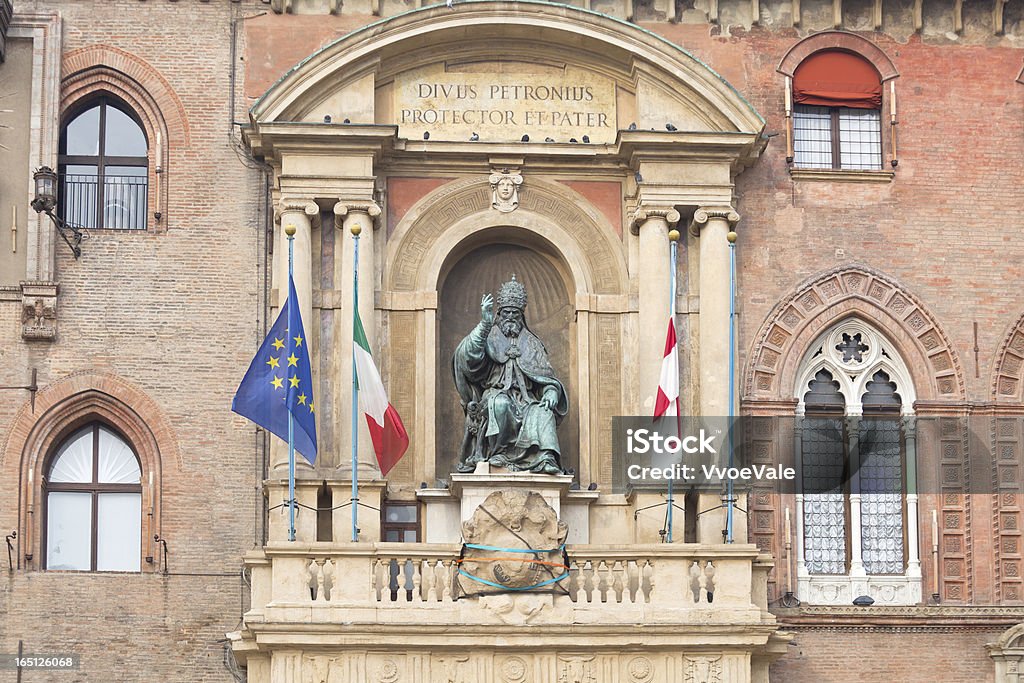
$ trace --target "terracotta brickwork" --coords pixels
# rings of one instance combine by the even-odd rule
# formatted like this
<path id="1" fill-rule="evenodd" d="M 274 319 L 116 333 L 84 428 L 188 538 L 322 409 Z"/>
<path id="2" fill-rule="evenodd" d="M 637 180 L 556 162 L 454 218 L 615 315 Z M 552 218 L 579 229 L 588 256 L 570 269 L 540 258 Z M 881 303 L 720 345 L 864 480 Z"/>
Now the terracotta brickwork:
<path id="1" fill-rule="evenodd" d="M 24 342 L 18 283 L 0 280 L 0 298 L 0 385 L 22 386 L 37 369 L 39 392 L 0 391 L 0 501 L 0 531 L 17 531 L 13 572 L 0 571 L 0 652 L 70 652 L 83 655 L 82 671 L 66 680 L 228 681 L 220 638 L 235 628 L 249 596 L 239 577 L 242 554 L 263 541 L 262 438 L 250 423 L 229 412 L 232 395 L 264 330 L 269 171 L 246 152 L 237 127 L 254 101 L 307 54 L 378 18 L 369 14 L 309 15 L 275 14 L 261 1 L 66 0 L 33 2 L 33 11 L 60 10 L 63 22 L 63 107 L 99 90 L 117 90 L 143 116 L 148 134 L 162 135 L 162 158 L 150 160 L 163 166 L 163 219 L 156 225 L 151 190 L 149 231 L 92 231 L 77 261 L 58 240 L 54 278 L 60 283 L 58 334 L 53 342 Z M 793 414 L 795 374 L 809 344 L 831 324 L 853 315 L 871 321 L 898 346 L 913 378 L 922 414 L 947 421 L 917 452 L 932 465 L 963 472 L 922 495 L 918 526 L 926 600 L 936 577 L 943 605 L 1002 605 L 990 630 L 958 611 L 932 630 L 911 610 L 863 624 L 844 612 L 809 619 L 798 610 L 779 611 L 781 625 L 794 624 L 795 644 L 771 669 L 773 680 L 800 682 L 948 680 L 991 680 L 992 665 L 983 647 L 1010 624 L 1024 619 L 1024 562 L 1020 492 L 1024 409 L 1024 262 L 1024 94 L 1019 37 L 924 35 L 902 30 L 861 32 L 834 45 L 855 50 L 867 39 L 877 51 L 867 56 L 896 83 L 899 110 L 894 177 L 888 182 L 794 179 L 786 162 L 783 71 L 790 72 L 810 48 L 796 47 L 807 29 L 649 21 L 641 27 L 684 48 L 727 80 L 764 118 L 768 145 L 756 162 L 736 176 L 739 384 L 744 409 L 755 414 Z M 26 480 L 69 429 L 92 419 L 106 419 L 132 439 L 144 468 L 155 472 L 157 528 L 169 545 L 168 574 L 157 559 L 138 575 L 40 572 L 40 520 L 31 518 Z M 790 572 L 781 557 L 784 501 L 763 490 L 750 498 L 750 540 L 776 557 L 767 596 L 775 608 Z M 390 238 L 399 224 L 420 200 L 455 178 L 426 178 L 409 171 L 391 178 L 381 241 Z M 553 178 L 590 202 L 625 238 L 622 183 L 566 177 Z M 981 494 L 967 477 L 966 458 L 982 446 L 996 457 Z M 593 241 L 594 272 L 625 270 L 609 246 Z M 993 418 L 981 444 L 966 439 L 960 422 L 976 415 Z M 938 578 L 931 569 L 931 511 L 941 524 Z M 580 210 L 566 229 L 585 230 L 600 217 Z M 615 325 L 607 343 L 591 353 L 614 359 Z M 628 297 L 610 277 L 593 288 Z M 523 206 L 546 199 L 539 181 Z M 690 294 L 697 274 L 683 273 L 682 294 Z M 698 335 L 688 322 L 679 333 L 684 345 Z M 683 310 L 698 311 L 697 297 L 680 296 Z M 761 434 L 765 459 L 777 434 Z M 883 115 L 887 148 L 893 136 Z M 391 333 L 406 323 L 395 316 Z"/>

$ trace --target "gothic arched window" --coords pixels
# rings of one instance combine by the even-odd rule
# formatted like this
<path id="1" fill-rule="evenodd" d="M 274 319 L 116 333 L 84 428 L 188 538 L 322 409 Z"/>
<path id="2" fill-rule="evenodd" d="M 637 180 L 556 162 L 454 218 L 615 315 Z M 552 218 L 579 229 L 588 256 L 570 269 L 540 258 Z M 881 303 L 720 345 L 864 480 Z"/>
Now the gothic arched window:
<path id="1" fill-rule="evenodd" d="M 114 571 L 140 571 L 141 555 L 142 478 L 139 460 L 133 449 L 120 435 L 101 423 L 93 423 L 74 433 L 60 444 L 50 461 L 44 486 L 45 512 L 45 567 L 50 570 Z"/>
<path id="2" fill-rule="evenodd" d="M 798 420 L 797 458 L 801 479 L 797 502 L 797 568 L 800 599 L 810 603 L 849 604 L 857 597 L 866 594 L 882 604 L 913 604 L 920 600 L 920 565 L 914 530 L 917 512 L 912 411 L 914 392 L 909 372 L 893 346 L 874 327 L 855 319 L 834 326 L 814 342 L 804 359 L 797 378 Z"/>
<path id="3" fill-rule="evenodd" d="M 148 177 L 148 144 L 144 130 L 136 114 L 120 100 L 104 95 L 77 109 L 62 127 L 59 151 L 60 198 L 57 205 L 65 221 L 87 228 L 146 229 Z"/>

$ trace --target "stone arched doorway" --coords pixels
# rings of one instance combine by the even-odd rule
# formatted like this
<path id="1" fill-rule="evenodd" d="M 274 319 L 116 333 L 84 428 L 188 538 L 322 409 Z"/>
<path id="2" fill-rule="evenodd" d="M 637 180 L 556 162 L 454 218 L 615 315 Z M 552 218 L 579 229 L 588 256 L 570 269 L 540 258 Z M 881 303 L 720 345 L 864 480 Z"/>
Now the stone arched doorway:
<path id="1" fill-rule="evenodd" d="M 564 261 L 552 246 L 520 230 L 501 227 L 477 233 L 448 255 L 438 287 L 437 332 L 438 367 L 436 392 L 435 467 L 439 477 L 453 470 L 463 433 L 463 413 L 450 371 L 452 355 L 457 344 L 479 322 L 479 301 L 484 292 L 494 293 L 513 274 L 527 287 L 528 299 L 526 318 L 530 329 L 543 340 L 557 376 L 565 385 L 570 401 L 570 411 L 558 429 L 563 468 L 579 472 L 579 413 L 578 409 L 575 310 L 569 292 L 573 291 L 570 275 Z"/>

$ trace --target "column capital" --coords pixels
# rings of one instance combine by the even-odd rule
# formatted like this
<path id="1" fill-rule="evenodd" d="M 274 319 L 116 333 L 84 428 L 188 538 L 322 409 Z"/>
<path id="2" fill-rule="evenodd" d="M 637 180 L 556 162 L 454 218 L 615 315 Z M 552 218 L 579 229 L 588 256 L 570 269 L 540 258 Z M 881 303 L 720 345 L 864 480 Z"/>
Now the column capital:
<path id="1" fill-rule="evenodd" d="M 668 223 L 669 229 L 674 227 L 681 217 L 679 212 L 674 207 L 663 207 L 641 206 L 634 211 L 630 218 L 630 228 L 633 234 L 639 234 L 641 225 L 647 221 L 653 219 L 661 219 Z"/>
<path id="2" fill-rule="evenodd" d="M 280 223 L 284 214 L 289 213 L 300 213 L 304 214 L 313 226 L 318 226 L 320 219 L 320 210 L 318 205 L 312 199 L 299 197 L 284 197 L 280 199 L 276 208 L 275 222 Z"/>
<path id="3" fill-rule="evenodd" d="M 333 210 L 335 217 L 335 226 L 339 229 L 343 228 L 345 217 L 349 214 L 362 214 L 367 216 L 371 219 L 371 223 L 374 228 L 378 227 L 378 221 L 376 220 L 382 213 L 382 209 L 378 204 L 371 200 L 361 200 L 357 201 L 341 200 L 335 204 Z"/>
<path id="4" fill-rule="evenodd" d="M 699 236 L 700 230 L 708 225 L 711 220 L 716 219 L 726 221 L 731 229 L 739 222 L 740 218 L 739 214 L 730 206 L 724 207 L 700 207 L 695 211 L 689 227 L 691 234 Z"/>

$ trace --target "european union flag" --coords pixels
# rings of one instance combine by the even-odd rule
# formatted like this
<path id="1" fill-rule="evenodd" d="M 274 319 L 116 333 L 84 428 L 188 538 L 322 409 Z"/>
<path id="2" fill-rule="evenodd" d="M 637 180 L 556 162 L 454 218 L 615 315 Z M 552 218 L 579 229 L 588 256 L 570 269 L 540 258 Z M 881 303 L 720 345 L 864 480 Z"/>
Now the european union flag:
<path id="1" fill-rule="evenodd" d="M 288 440 L 288 414 L 294 416 L 294 446 L 311 464 L 315 461 L 317 450 L 314 406 L 309 355 L 293 280 L 289 276 L 289 295 L 277 319 L 260 347 L 239 386 L 232 403 L 232 411 L 246 417 L 284 440 Z"/>

